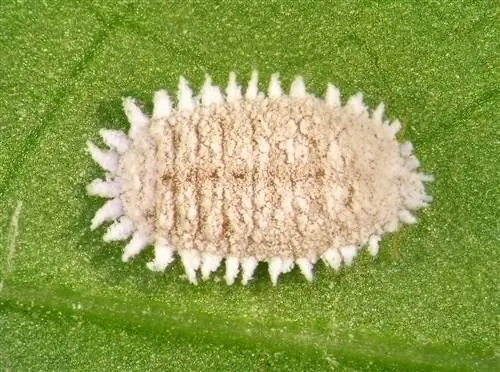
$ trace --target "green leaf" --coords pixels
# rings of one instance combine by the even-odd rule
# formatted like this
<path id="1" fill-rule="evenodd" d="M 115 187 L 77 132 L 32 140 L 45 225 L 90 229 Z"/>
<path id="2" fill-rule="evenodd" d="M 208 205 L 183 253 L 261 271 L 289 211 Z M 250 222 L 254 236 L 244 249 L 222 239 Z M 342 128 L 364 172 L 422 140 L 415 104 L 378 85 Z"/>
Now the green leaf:
<path id="1" fill-rule="evenodd" d="M 0 364 L 5 370 L 332 370 L 492 370 L 498 366 L 498 263 L 500 207 L 499 188 L 499 42 L 497 5 L 494 1 L 378 2 L 267 1 L 183 2 L 170 1 L 34 2 L 3 0 L 0 7 Z M 389 116 L 405 122 L 405 137 L 411 140 L 426 172 L 436 175 L 436 182 L 430 188 L 436 202 L 419 215 L 419 223 L 384 239 L 381 254 L 374 260 L 365 252 L 352 267 L 336 273 L 318 264 L 314 284 L 306 283 L 297 270 L 281 278 L 279 287 L 271 287 L 263 266 L 258 268 L 257 280 L 247 287 L 212 281 L 194 287 L 181 278 L 182 270 L 179 263 L 162 275 L 146 270 L 147 253 L 127 266 L 120 261 L 122 245 L 102 242 L 103 228 L 91 233 L 90 220 L 103 201 L 86 196 L 85 185 L 102 173 L 85 152 L 86 139 L 97 140 L 99 128 L 127 128 L 120 97 L 132 94 L 151 108 L 152 93 L 159 88 L 175 89 L 181 73 L 198 89 L 208 72 L 216 84 L 224 84 L 231 69 L 244 81 L 256 67 L 265 81 L 278 70 L 286 87 L 297 73 L 304 76 L 309 90 L 322 95 L 328 81 L 338 85 L 345 97 L 362 90 L 370 107 L 385 101 Z"/>

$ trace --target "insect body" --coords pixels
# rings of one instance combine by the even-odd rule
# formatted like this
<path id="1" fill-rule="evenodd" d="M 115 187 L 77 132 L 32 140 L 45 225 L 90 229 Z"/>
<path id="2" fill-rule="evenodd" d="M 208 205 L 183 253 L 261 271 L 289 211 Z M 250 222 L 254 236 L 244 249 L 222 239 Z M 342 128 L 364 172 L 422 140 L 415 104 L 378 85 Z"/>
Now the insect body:
<path id="1" fill-rule="evenodd" d="M 225 280 L 232 285 L 241 270 L 241 282 L 247 285 L 260 261 L 267 262 L 272 283 L 276 285 L 279 274 L 289 272 L 296 264 L 308 280 L 313 280 L 313 266 L 320 258 L 335 269 L 351 264 L 361 247 L 367 246 L 371 254 L 377 255 L 379 238 L 385 233 L 396 231 L 402 223 L 417 222 L 411 212 L 427 205 L 431 200 L 424 190 L 424 182 L 431 180 L 430 176 L 417 172 L 419 165 L 409 142 L 401 144 L 394 138 L 400 127 L 399 121 L 384 121 L 382 104 L 372 113 L 364 106 L 361 94 L 354 95 L 342 106 L 338 89 L 329 84 L 324 100 L 307 93 L 302 78 L 298 77 L 293 81 L 288 95 L 283 94 L 277 73 L 272 75 L 266 95 L 258 90 L 257 73 L 254 71 L 244 95 L 232 72 L 225 94 L 207 78 L 198 98 L 194 96 L 186 80 L 181 77 L 175 107 L 165 90 L 154 95 L 154 109 L 151 118 L 145 115 L 131 98 L 124 99 L 124 109 L 131 125 L 128 135 L 120 131 L 103 129 L 100 133 L 110 150 L 102 150 L 89 142 L 88 149 L 95 161 L 107 171 L 105 180 L 95 180 L 88 187 L 88 193 L 111 199 L 95 214 L 91 228 L 95 229 L 108 219 L 114 221 L 103 237 L 107 241 L 130 239 L 121 258 L 127 262 L 149 245 L 154 244 L 155 259 L 147 265 L 151 270 L 162 271 L 173 261 L 175 252 L 180 256 L 190 283 L 197 283 L 197 270 L 205 280 L 225 261 Z"/>

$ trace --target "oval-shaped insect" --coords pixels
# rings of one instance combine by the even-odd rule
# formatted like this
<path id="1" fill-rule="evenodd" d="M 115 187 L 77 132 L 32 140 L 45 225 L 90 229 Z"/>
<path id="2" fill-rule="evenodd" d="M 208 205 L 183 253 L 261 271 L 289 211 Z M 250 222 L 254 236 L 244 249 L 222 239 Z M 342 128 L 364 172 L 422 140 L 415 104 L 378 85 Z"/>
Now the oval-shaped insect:
<path id="1" fill-rule="evenodd" d="M 105 180 L 96 179 L 88 187 L 88 193 L 111 199 L 93 217 L 91 228 L 95 229 L 106 221 L 114 221 L 104 236 L 105 241 L 130 239 L 121 258 L 127 262 L 149 245 L 154 244 L 155 259 L 147 264 L 151 270 L 163 271 L 179 254 L 189 281 L 197 284 L 197 270 L 206 281 L 225 259 L 225 280 L 232 285 L 240 271 L 242 284 L 248 284 L 259 262 L 267 262 L 271 281 L 275 286 L 279 276 L 297 265 L 308 281 L 313 280 L 313 266 L 320 258 L 336 270 L 343 265 L 349 266 L 362 247 L 366 246 L 372 255 L 377 255 L 379 241 L 383 234 L 396 231 L 402 223 L 416 223 L 413 212 L 432 201 L 423 184 L 433 178 L 417 171 L 419 163 L 409 142 L 400 144 L 395 137 L 401 126 L 399 121 L 384 121 L 382 104 L 372 112 L 364 105 L 361 94 L 353 95 L 342 107 L 339 90 L 329 83 L 324 100 L 307 93 L 302 77 L 295 77 L 288 95 L 282 92 L 278 74 L 272 75 L 266 95 L 258 90 L 258 75 L 254 72 L 244 93 L 231 72 L 225 94 L 207 78 L 199 96 L 195 97 L 186 80 L 181 77 L 175 107 L 166 91 L 158 91 L 154 97 L 154 109 L 151 118 L 144 114 L 131 97 L 124 100 L 124 109 L 131 126 L 128 135 L 120 131 L 103 129 L 100 133 L 110 150 L 103 150 L 88 142 L 88 149 L 93 159 L 107 172 Z"/>

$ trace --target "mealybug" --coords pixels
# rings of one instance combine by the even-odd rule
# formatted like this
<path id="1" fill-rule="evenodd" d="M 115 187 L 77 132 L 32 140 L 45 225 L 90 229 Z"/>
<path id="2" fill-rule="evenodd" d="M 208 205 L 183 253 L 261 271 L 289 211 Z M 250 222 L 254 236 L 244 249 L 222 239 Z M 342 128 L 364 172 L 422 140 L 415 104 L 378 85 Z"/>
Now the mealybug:
<path id="1" fill-rule="evenodd" d="M 205 281 L 225 260 L 225 281 L 232 285 L 241 270 L 241 282 L 247 285 L 260 261 L 267 262 L 271 281 L 275 286 L 280 274 L 289 272 L 296 264 L 309 282 L 313 279 L 313 266 L 320 258 L 334 269 L 351 264 L 362 246 L 366 246 L 372 255 L 377 255 L 379 240 L 384 233 L 396 231 L 402 223 L 410 224 L 417 221 L 412 212 L 427 205 L 431 200 L 423 184 L 433 178 L 417 171 L 419 163 L 409 142 L 400 144 L 395 137 L 401 126 L 398 121 L 384 121 L 382 104 L 370 112 L 363 102 L 361 93 L 354 95 L 342 106 L 338 89 L 329 84 L 324 100 L 307 93 L 302 77 L 295 78 L 287 95 L 282 92 L 278 74 L 271 75 L 267 96 L 258 90 L 258 75 L 254 72 L 244 93 L 231 72 L 225 94 L 207 77 L 199 96 L 194 96 L 186 80 L 181 77 L 175 106 L 164 89 L 155 93 L 153 116 L 146 116 L 131 98 L 124 99 L 124 109 L 130 123 L 128 134 L 115 130 L 103 129 L 99 132 L 110 150 L 103 150 L 88 142 L 88 150 L 92 157 L 106 172 L 105 180 L 96 179 L 88 187 L 88 193 L 109 199 L 93 218 L 91 228 L 95 229 L 106 221 L 114 221 L 104 236 L 105 241 L 130 239 L 121 258 L 126 262 L 153 243 L 155 259 L 147 264 L 151 270 L 162 271 L 173 261 L 175 252 L 180 256 L 190 282 L 197 284 L 197 269 Z"/>

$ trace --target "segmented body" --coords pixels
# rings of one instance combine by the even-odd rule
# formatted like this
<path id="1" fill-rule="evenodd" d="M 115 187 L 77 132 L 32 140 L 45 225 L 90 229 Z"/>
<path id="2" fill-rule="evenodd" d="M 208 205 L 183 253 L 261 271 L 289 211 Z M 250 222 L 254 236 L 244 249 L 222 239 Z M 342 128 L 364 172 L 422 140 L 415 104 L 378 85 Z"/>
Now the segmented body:
<path id="1" fill-rule="evenodd" d="M 425 192 L 423 182 L 431 178 L 415 171 L 419 165 L 408 142 L 400 146 L 395 136 L 401 125 L 397 121 L 390 123 L 383 120 L 383 105 L 371 113 L 364 105 L 360 94 L 352 96 L 342 108 L 338 90 L 329 84 L 325 100 L 307 94 L 301 77 L 294 80 L 289 95 L 282 94 L 277 74 L 272 76 L 267 96 L 257 90 L 257 76 L 254 72 L 244 96 L 231 73 L 225 96 L 208 78 L 201 92 L 201 100 L 193 97 L 185 79 L 180 80 L 177 106 L 174 108 L 166 91 L 155 94 L 155 108 L 151 119 L 142 113 L 132 99 L 126 99 L 124 104 L 131 126 L 129 135 L 115 131 L 104 130 L 100 133 L 112 149 L 106 153 L 89 143 L 90 151 L 95 160 L 109 171 L 108 181 L 95 180 L 89 187 L 89 193 L 113 198 L 96 214 L 92 227 L 96 227 L 106 220 L 115 220 L 104 240 L 132 239 L 126 247 L 122 258 L 127 261 L 151 243 L 155 244 L 155 260 L 148 265 L 152 270 L 164 270 L 173 259 L 174 251 L 180 255 L 189 280 L 196 284 L 198 268 L 205 280 L 226 259 L 226 282 L 232 284 L 241 268 L 243 284 L 251 279 L 258 261 L 268 262 L 272 282 L 276 284 L 278 276 L 297 264 L 308 280 L 312 280 L 313 265 L 320 257 L 337 270 L 342 263 L 349 265 L 361 247 L 367 245 L 372 254 L 377 254 L 379 238 L 385 233 L 397 230 L 401 222 L 412 223 L 416 220 L 410 212 L 426 205 L 431 199 Z"/>

